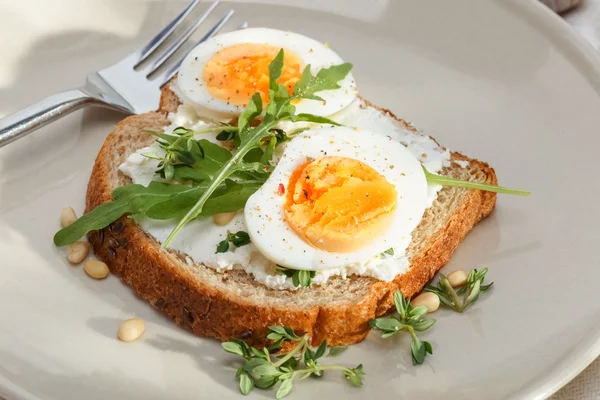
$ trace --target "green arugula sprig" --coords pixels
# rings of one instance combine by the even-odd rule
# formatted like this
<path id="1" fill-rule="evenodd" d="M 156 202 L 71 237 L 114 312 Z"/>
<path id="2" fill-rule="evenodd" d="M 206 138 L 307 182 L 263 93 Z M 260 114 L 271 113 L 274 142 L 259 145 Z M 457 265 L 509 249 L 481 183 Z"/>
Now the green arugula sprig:
<path id="1" fill-rule="evenodd" d="M 243 231 L 239 231 L 235 233 L 232 233 L 228 231 L 227 235 L 225 239 L 218 243 L 215 254 L 218 253 L 224 253 L 228 251 L 230 246 L 230 243 L 237 247 L 241 247 L 250 243 L 250 237 L 248 233 Z"/>
<path id="2" fill-rule="evenodd" d="M 430 172 L 423 166 L 422 167 L 429 185 L 437 184 L 445 186 L 449 186 L 460 187 L 470 189 L 475 189 L 505 194 L 528 196 L 532 193 L 529 191 L 513 189 L 495 185 L 477 182 L 465 181 L 445 176 L 437 175 Z"/>
<path id="3" fill-rule="evenodd" d="M 310 348 L 308 335 L 298 336 L 291 328 L 282 326 L 270 326 L 267 338 L 274 341 L 273 345 L 260 350 L 249 346 L 243 341 L 236 339 L 222 344 L 223 349 L 230 353 L 242 356 L 245 360 L 243 366 L 236 371 L 236 376 L 239 380 L 240 391 L 245 395 L 249 394 L 254 388 L 267 389 L 279 384 L 276 394 L 277 399 L 283 398 L 292 391 L 294 378 L 302 380 L 312 376 L 321 377 L 326 370 L 340 370 L 351 384 L 358 386 L 362 386 L 362 379 L 365 374 L 362 368 L 362 364 L 354 368 L 349 368 L 342 366 L 322 365 L 320 360 L 325 354 L 327 347 L 327 342 L 323 341 L 319 347 L 314 350 Z M 278 350 L 284 342 L 296 343 L 294 347 L 287 353 L 280 354 L 273 360 L 270 352 Z M 329 355 L 338 354 L 345 349 L 333 347 L 329 349 Z"/>
<path id="4" fill-rule="evenodd" d="M 277 265 L 275 272 L 278 274 L 286 275 L 288 277 L 292 278 L 292 282 L 295 287 L 307 287 L 311 285 L 312 279 L 315 277 L 316 273 L 315 271 L 305 270 L 296 270 Z"/>
<path id="5" fill-rule="evenodd" d="M 480 270 L 474 269 L 468 274 L 466 283 L 457 290 L 453 288 L 445 275 L 440 272 L 437 286 L 427 285 L 424 290 L 436 294 L 439 298 L 442 304 L 455 310 L 461 313 L 476 301 L 482 292 L 489 290 L 492 286 L 493 282 L 483 286 L 483 282 L 489 269 L 485 268 Z M 462 294 L 463 298 L 459 298 Z"/>
<path id="6" fill-rule="evenodd" d="M 305 67 L 300 81 L 295 85 L 294 92 L 290 96 L 287 88 L 277 82 L 282 72 L 284 53 L 282 48 L 269 66 L 269 103 L 265 109 L 262 121 L 256 126 L 252 126 L 251 122 L 258 117 L 263 115 L 263 107 L 260 93 L 255 93 L 238 119 L 236 138 L 239 143 L 230 160 L 221 167 L 207 183 L 208 187 L 193 206 L 179 222 L 165 241 L 164 246 L 168 246 L 184 226 L 201 214 L 206 203 L 221 184 L 233 174 L 240 171 L 260 171 L 261 164 L 245 162 L 244 157 L 253 149 L 261 146 L 265 138 L 274 136 L 273 130 L 278 123 L 285 120 L 296 122 L 302 121 L 338 125 L 338 123 L 327 118 L 310 114 L 297 113 L 293 101 L 301 99 L 307 99 L 324 100 L 314 94 L 321 91 L 339 88 L 338 82 L 348 74 L 352 65 L 347 63 L 322 69 L 314 77 L 310 71 L 310 64 Z"/>
<path id="7" fill-rule="evenodd" d="M 383 317 L 370 321 L 370 325 L 372 329 L 382 332 L 381 338 L 387 338 L 392 336 L 401 331 L 406 331 L 410 333 L 411 337 L 411 351 L 413 364 L 422 364 L 427 354 L 432 354 L 432 347 L 430 343 L 426 341 L 422 341 L 417 337 L 416 332 L 424 331 L 430 328 L 435 324 L 436 320 L 423 318 L 428 311 L 427 306 L 421 306 L 413 307 L 410 303 L 398 289 L 394 294 L 394 301 L 399 317 L 393 316 Z"/>

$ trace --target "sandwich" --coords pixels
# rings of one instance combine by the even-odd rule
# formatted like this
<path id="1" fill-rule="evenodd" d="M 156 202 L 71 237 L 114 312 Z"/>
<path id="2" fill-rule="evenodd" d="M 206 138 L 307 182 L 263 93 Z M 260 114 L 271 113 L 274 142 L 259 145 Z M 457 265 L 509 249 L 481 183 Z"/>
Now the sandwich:
<path id="1" fill-rule="evenodd" d="M 197 46 L 186 56 L 176 77 L 163 88 L 158 111 L 124 118 L 106 139 L 96 159 L 87 190 L 85 215 L 56 234 L 54 242 L 62 247 L 87 235 L 96 255 L 140 297 L 196 335 L 227 341 L 236 338 L 258 345 L 267 345 L 268 326 L 286 326 L 309 335 L 312 344 L 348 345 L 362 341 L 369 332 L 369 321 L 386 314 L 394 305 L 394 293 L 399 289 L 407 299 L 417 294 L 447 261 L 475 224 L 493 212 L 497 192 L 524 194 L 498 186 L 495 171 L 486 163 L 449 150 L 402 119 L 360 96 L 350 65 L 325 44 L 299 34 L 264 28 L 252 28 L 219 35 Z"/>

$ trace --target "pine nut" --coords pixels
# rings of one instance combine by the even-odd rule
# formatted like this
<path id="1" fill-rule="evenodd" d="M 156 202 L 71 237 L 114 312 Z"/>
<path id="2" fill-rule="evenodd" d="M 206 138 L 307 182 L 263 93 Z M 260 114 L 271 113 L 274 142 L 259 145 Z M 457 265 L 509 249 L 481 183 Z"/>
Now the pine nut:
<path id="1" fill-rule="evenodd" d="M 67 251 L 67 258 L 70 263 L 74 264 L 78 264 L 82 262 L 88 255 L 89 251 L 89 244 L 86 242 L 78 241 L 68 246 Z"/>
<path id="2" fill-rule="evenodd" d="M 463 286 L 467 281 L 467 273 L 463 270 L 457 270 L 448 274 L 447 278 L 450 284 L 453 288 L 456 287 Z"/>
<path id="3" fill-rule="evenodd" d="M 95 279 L 103 279 L 107 277 L 109 273 L 109 269 L 107 265 L 103 262 L 97 260 L 89 259 L 84 263 L 84 271 L 91 277 Z"/>
<path id="4" fill-rule="evenodd" d="M 236 214 L 236 212 L 229 212 L 227 213 L 223 213 L 215 214 L 213 218 L 216 225 L 223 226 L 227 225 L 228 223 L 232 221 Z"/>
<path id="5" fill-rule="evenodd" d="M 426 306 L 429 313 L 435 312 L 439 308 L 440 304 L 439 298 L 436 294 L 429 292 L 425 292 L 411 300 L 411 305 L 416 307 L 417 306 Z"/>
<path id="6" fill-rule="evenodd" d="M 76 219 L 77 221 L 77 216 L 75 212 L 72 207 L 66 207 L 68 208 L 64 208 L 61 212 L 60 221 L 61 225 L 63 228 L 68 226 L 72 224 Z"/>
<path id="7" fill-rule="evenodd" d="M 139 318 L 133 318 L 122 322 L 118 329 L 118 337 L 121 341 L 128 342 L 134 341 L 140 337 L 144 333 L 145 329 L 145 324 L 143 320 Z"/>

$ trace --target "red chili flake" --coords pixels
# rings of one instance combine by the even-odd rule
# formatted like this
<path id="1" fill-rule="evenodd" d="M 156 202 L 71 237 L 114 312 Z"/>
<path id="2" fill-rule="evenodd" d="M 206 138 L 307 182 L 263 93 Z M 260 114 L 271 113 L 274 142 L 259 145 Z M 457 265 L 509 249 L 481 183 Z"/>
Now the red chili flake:
<path id="1" fill-rule="evenodd" d="M 278 193 L 279 195 L 283 195 L 285 192 L 285 188 L 283 184 L 281 183 L 279 183 L 278 188 Z"/>

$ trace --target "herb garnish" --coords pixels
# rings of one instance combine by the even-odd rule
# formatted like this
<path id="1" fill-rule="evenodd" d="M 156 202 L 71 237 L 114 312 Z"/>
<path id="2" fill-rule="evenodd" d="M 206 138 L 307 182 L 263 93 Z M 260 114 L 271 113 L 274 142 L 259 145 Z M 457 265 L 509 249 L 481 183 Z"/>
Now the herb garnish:
<path id="1" fill-rule="evenodd" d="M 424 319 L 423 317 L 428 311 L 427 306 L 422 306 L 412 307 L 410 303 L 398 289 L 394 295 L 394 301 L 399 317 L 393 316 L 383 317 L 370 321 L 370 326 L 375 330 L 382 332 L 381 338 L 387 338 L 392 336 L 401 331 L 408 331 L 411 336 L 411 351 L 413 364 L 421 364 L 423 363 L 427 353 L 432 354 L 432 347 L 430 343 L 426 341 L 422 341 L 417 337 L 415 332 L 420 332 L 429 329 L 437 321 L 434 319 Z"/>
<path id="2" fill-rule="evenodd" d="M 277 265 L 275 272 L 278 274 L 282 274 L 292 278 L 292 282 L 295 287 L 301 286 L 302 287 L 306 287 L 310 286 L 312 279 L 315 277 L 316 273 L 315 271 L 305 270 L 296 270 Z"/>
<path id="3" fill-rule="evenodd" d="M 386 258 L 388 256 L 393 256 L 394 254 L 395 253 L 393 248 L 390 248 L 384 251 L 385 252 L 380 253 L 378 257 L 381 258 Z"/>
<path id="4" fill-rule="evenodd" d="M 229 242 L 237 247 L 241 247 L 250 243 L 250 237 L 248 233 L 243 231 L 239 231 L 235 233 L 228 232 L 226 238 L 217 244 L 216 253 L 226 253 L 229 249 Z"/>
<path id="5" fill-rule="evenodd" d="M 273 130 L 278 123 L 285 120 L 296 122 L 302 121 L 338 125 L 338 123 L 327 118 L 310 114 L 296 114 L 296 109 L 292 102 L 301 99 L 324 100 L 315 94 L 320 91 L 339 88 L 338 82 L 348 74 L 351 68 L 351 64 L 346 63 L 322 69 L 314 77 L 310 71 L 310 64 L 305 67 L 300 81 L 296 83 L 291 97 L 286 86 L 276 83 L 282 72 L 284 53 L 282 48 L 269 66 L 269 103 L 265 109 L 264 117 L 258 125 L 253 127 L 250 122 L 263 114 L 263 107 L 260 93 L 255 93 L 238 119 L 238 128 L 235 138 L 239 143 L 230 160 L 221 167 L 207 183 L 207 187 L 195 204 L 178 223 L 163 245 L 168 246 L 184 226 L 201 214 L 206 203 L 221 184 L 234 173 L 241 171 L 261 171 L 261 163 L 253 162 L 245 162 L 244 157 L 253 149 L 261 146 L 264 138 L 276 136 Z"/>
<path id="6" fill-rule="evenodd" d="M 303 379 L 313 376 L 321 377 L 326 370 L 340 370 L 351 384 L 358 386 L 362 386 L 362 378 L 365 374 L 362 369 L 362 364 L 354 368 L 349 368 L 342 366 L 321 365 L 319 359 L 324 356 L 327 348 L 326 339 L 315 351 L 310 348 L 307 335 L 299 336 L 289 327 L 277 326 L 269 326 L 268 339 L 275 341 L 273 345 L 261 350 L 249 346 L 243 341 L 237 339 L 222 343 L 223 349 L 228 352 L 242 356 L 245 360 L 243 366 L 237 370 L 236 375 L 239 379 L 240 392 L 246 395 L 250 393 L 254 387 L 262 389 L 268 389 L 280 383 L 276 395 L 276 399 L 280 399 L 291 393 L 293 381 L 296 377 Z M 279 354 L 273 362 L 270 352 L 279 349 L 283 342 L 297 343 L 288 353 Z M 330 356 L 333 351 L 340 348 L 332 347 L 330 351 Z"/>
<path id="7" fill-rule="evenodd" d="M 145 157 L 160 160 L 156 173 L 164 179 L 169 180 L 173 178 L 175 170 L 175 166 L 180 165 L 193 166 L 197 157 L 204 158 L 204 150 L 199 141 L 194 139 L 195 131 L 182 127 L 178 127 L 173 130 L 172 135 L 148 130 L 147 132 L 157 137 L 156 143 L 165 151 L 165 156 L 161 157 L 154 153 L 147 153 L 141 154 Z"/>
<path id="8" fill-rule="evenodd" d="M 422 167 L 428 184 L 437 184 L 445 186 L 449 186 L 460 187 L 470 189 L 474 189 L 499 193 L 524 196 L 529 196 L 531 192 L 523 190 L 512 189 L 500 186 L 477 182 L 465 181 L 445 176 L 437 175 L 427 171 L 423 165 Z"/>
<path id="9" fill-rule="evenodd" d="M 462 286 L 457 290 L 453 288 L 445 275 L 440 272 L 437 286 L 427 285 L 424 290 L 428 292 L 435 293 L 439 298 L 442 304 L 455 310 L 461 313 L 478 299 L 481 293 L 490 289 L 494 282 L 483 286 L 483 282 L 489 269 L 485 268 L 480 270 L 472 269 L 468 275 L 466 284 Z M 463 295 L 463 300 L 460 299 L 459 295 Z"/>

